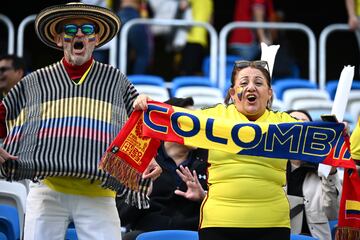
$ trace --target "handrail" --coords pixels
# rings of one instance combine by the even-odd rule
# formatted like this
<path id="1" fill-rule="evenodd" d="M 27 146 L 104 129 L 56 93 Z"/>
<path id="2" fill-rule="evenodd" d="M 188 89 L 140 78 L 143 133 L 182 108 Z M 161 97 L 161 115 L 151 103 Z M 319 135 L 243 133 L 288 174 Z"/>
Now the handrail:
<path id="1" fill-rule="evenodd" d="M 209 32 L 210 36 L 210 79 L 212 83 L 216 84 L 217 80 L 216 76 L 217 72 L 216 59 L 217 61 L 217 55 L 218 39 L 217 34 L 213 26 L 208 23 L 204 22 L 184 20 L 172 19 L 132 19 L 124 24 L 121 31 L 120 36 L 120 46 L 119 63 L 119 67 L 122 72 L 126 75 L 127 61 L 127 36 L 129 31 L 131 27 L 138 24 L 151 25 L 155 25 L 178 26 L 197 26 L 204 27 Z"/>
<path id="2" fill-rule="evenodd" d="M 34 21 L 35 21 L 36 15 L 34 14 L 28 16 L 22 20 L 20 24 L 18 29 L 17 40 L 17 56 L 22 57 L 23 57 L 24 49 L 23 51 L 24 45 L 24 37 L 25 27 L 30 23 Z M 111 41 L 99 48 L 97 49 L 109 49 L 109 64 L 114 65 L 112 66 L 116 67 L 116 63 L 117 45 L 117 37 L 115 36 Z"/>
<path id="3" fill-rule="evenodd" d="M 13 24 L 10 19 L 6 16 L 2 14 L 0 14 L 0 21 L 1 21 L 7 26 L 8 32 L 8 54 L 13 54 L 14 52 L 15 29 Z"/>
<path id="4" fill-rule="evenodd" d="M 19 57 L 23 57 L 24 40 L 24 36 L 25 28 L 28 24 L 34 21 L 35 21 L 36 15 L 34 14 L 32 15 L 30 15 L 23 19 L 19 25 L 19 27 L 17 33 L 17 56 Z"/>
<path id="5" fill-rule="evenodd" d="M 349 31 L 350 29 L 348 25 L 346 24 L 331 24 L 323 29 L 320 35 L 319 40 L 319 88 L 323 90 L 325 89 L 326 85 L 326 44 L 329 34 L 335 31 Z"/>
<path id="6" fill-rule="evenodd" d="M 226 70 L 226 39 L 229 32 L 235 28 L 246 28 L 257 29 L 261 28 L 268 29 L 276 29 L 295 30 L 299 30 L 305 32 L 309 40 L 309 80 L 314 83 L 316 83 L 316 43 L 315 36 L 311 29 L 304 24 L 296 23 L 282 23 L 260 22 L 231 22 L 224 26 L 220 32 L 219 43 L 219 87 L 224 90 L 226 83 Z"/>
<path id="7" fill-rule="evenodd" d="M 104 45 L 99 48 L 95 49 L 98 50 L 109 50 L 109 64 L 113 66 L 113 67 L 117 67 L 116 61 L 117 61 L 117 45 L 117 40 L 118 38 L 116 34 L 115 37 L 110 41 Z"/>

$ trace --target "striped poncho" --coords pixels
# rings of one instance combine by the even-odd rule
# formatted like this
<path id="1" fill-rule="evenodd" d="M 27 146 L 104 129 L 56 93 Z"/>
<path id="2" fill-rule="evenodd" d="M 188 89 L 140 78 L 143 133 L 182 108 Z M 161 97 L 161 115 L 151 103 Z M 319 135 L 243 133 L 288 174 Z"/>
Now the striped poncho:
<path id="1" fill-rule="evenodd" d="M 4 177 L 8 180 L 32 179 L 33 180 L 42 179 L 49 176 L 69 176 L 101 181 L 105 187 L 117 190 L 122 186 L 114 178 L 98 169 L 98 162 L 108 146 L 127 120 L 132 110 L 132 104 L 137 95 L 135 88 L 120 71 L 110 66 L 95 61 L 83 83 L 79 85 L 74 83 L 67 74 L 61 61 L 47 67 L 43 68 L 28 75 L 17 84 L 3 101 L 7 111 L 6 122 L 8 135 L 4 142 L 4 148 L 10 153 L 19 157 L 19 161 L 8 161 L 0 167 L 0 177 Z"/>

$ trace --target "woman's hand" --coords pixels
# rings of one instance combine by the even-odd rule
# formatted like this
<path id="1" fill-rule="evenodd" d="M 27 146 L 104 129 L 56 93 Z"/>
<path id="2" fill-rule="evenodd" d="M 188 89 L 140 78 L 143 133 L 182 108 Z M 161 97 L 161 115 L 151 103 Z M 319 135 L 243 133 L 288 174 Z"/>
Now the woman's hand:
<path id="1" fill-rule="evenodd" d="M 180 177 L 187 185 L 187 190 L 188 191 L 184 192 L 180 190 L 175 190 L 175 194 L 182 196 L 192 201 L 201 201 L 205 198 L 206 194 L 199 181 L 195 170 L 194 169 L 192 174 L 188 168 L 189 167 L 186 167 L 180 166 L 180 170 L 176 170 L 177 173 Z"/>

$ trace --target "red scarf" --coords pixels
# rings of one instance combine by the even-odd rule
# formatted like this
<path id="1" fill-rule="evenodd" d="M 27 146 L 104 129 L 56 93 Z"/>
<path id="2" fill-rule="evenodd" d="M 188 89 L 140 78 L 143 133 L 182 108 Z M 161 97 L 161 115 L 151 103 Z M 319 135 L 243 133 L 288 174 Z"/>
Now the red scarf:
<path id="1" fill-rule="evenodd" d="M 339 215 L 338 222 L 338 228 L 336 234 L 336 240 L 351 240 L 360 239 L 360 178 L 356 170 L 344 169 L 344 176 L 342 194 L 340 205 Z"/>

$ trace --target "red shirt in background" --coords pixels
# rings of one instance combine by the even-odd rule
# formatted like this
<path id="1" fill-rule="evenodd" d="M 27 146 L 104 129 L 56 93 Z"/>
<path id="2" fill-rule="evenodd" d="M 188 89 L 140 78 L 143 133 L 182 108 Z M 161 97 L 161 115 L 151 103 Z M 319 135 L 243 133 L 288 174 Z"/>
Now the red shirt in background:
<path id="1" fill-rule="evenodd" d="M 245 21 L 254 22 L 253 12 L 253 8 L 257 5 L 261 5 L 266 10 L 265 22 L 269 22 L 271 18 L 274 13 L 273 4 L 272 0 L 237 0 L 235 4 L 233 21 Z M 255 30 L 240 28 L 231 31 L 230 36 L 229 43 L 234 43 L 249 44 L 255 41 L 254 33 Z"/>

